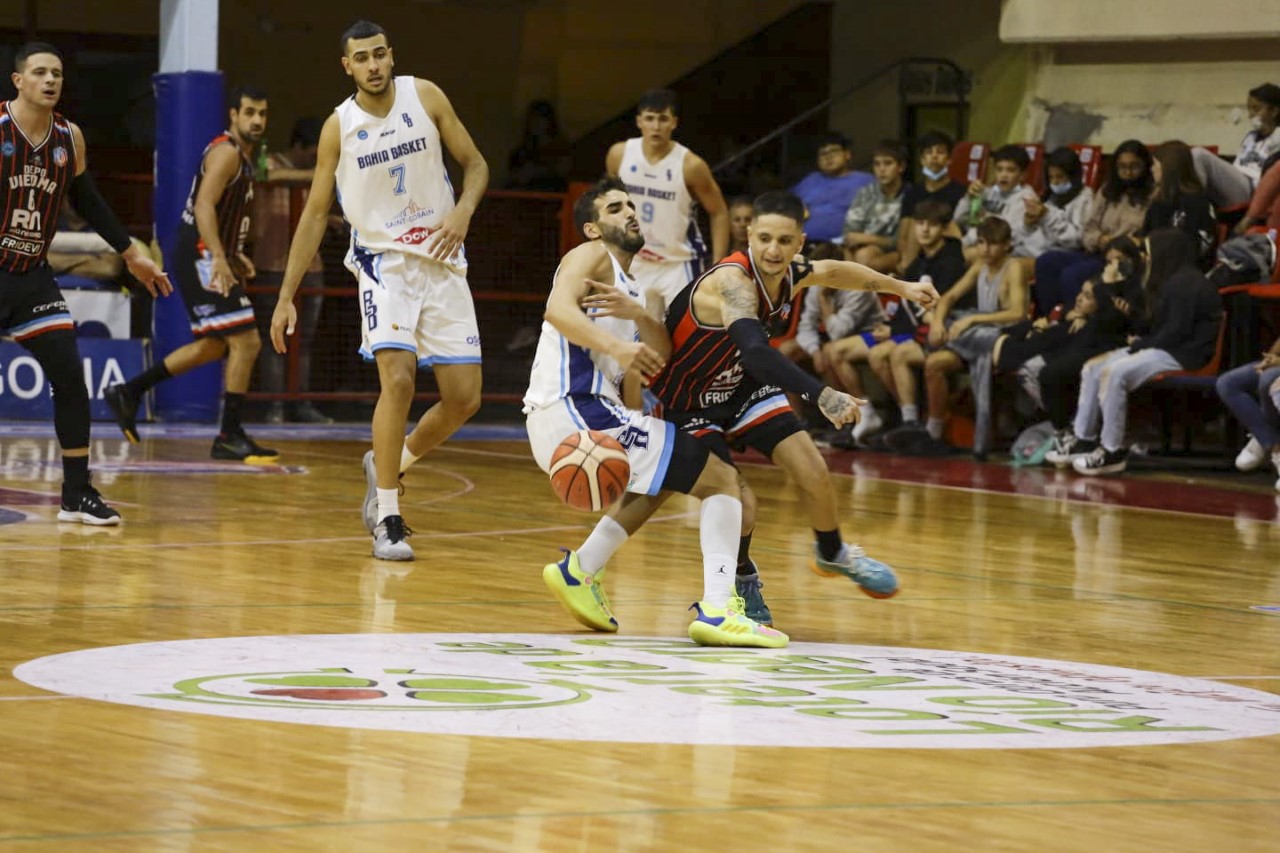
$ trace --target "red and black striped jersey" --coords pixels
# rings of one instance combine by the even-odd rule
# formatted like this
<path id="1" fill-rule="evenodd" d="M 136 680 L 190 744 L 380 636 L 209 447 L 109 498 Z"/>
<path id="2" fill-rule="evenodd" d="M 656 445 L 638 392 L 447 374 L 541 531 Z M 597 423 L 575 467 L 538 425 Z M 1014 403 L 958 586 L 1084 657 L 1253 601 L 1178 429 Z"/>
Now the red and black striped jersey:
<path id="1" fill-rule="evenodd" d="M 21 273 L 44 264 L 56 226 L 61 201 L 76 170 L 76 151 L 70 123 L 59 114 L 54 113 L 48 131 L 42 140 L 32 142 L 14 120 L 7 101 L 0 105 L 0 198 L 4 201 L 0 223 L 0 272 Z"/>
<path id="2" fill-rule="evenodd" d="M 228 182 L 215 206 L 217 221 L 217 233 L 225 253 L 230 259 L 243 250 L 250 226 L 249 205 L 253 197 L 253 167 L 247 156 L 229 133 L 224 132 L 209 143 L 202 153 L 200 169 L 195 176 L 182 216 L 183 223 L 196 228 L 195 204 L 204 175 L 206 157 L 217 145 L 228 144 L 236 147 L 240 160 L 240 171 Z M 202 252 L 204 248 L 202 239 L 197 245 Z"/>
<path id="3" fill-rule="evenodd" d="M 769 336 L 785 334 L 795 310 L 794 291 L 798 282 L 811 273 L 812 267 L 807 258 L 799 256 L 790 264 L 776 300 L 771 298 L 748 252 L 733 253 L 711 268 L 677 295 L 668 311 L 666 324 L 672 340 L 673 350 L 667 366 L 652 382 L 650 389 L 670 411 L 685 412 L 697 411 L 730 399 L 745 375 L 739 350 L 724 327 L 708 326 L 699 322 L 694 313 L 693 295 L 702 282 L 715 271 L 727 266 L 739 266 L 755 283 L 758 302 L 758 317 Z"/>

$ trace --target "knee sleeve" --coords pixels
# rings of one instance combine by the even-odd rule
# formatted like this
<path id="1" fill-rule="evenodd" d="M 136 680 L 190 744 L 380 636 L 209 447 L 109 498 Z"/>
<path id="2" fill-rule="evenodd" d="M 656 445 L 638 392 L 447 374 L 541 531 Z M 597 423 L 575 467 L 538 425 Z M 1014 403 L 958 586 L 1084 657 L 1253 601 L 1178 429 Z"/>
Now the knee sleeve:
<path id="1" fill-rule="evenodd" d="M 52 387 L 55 429 L 60 445 L 65 449 L 88 447 L 90 428 L 89 399 L 75 336 L 71 331 L 55 331 L 27 340 L 24 345 L 40 364 Z"/>

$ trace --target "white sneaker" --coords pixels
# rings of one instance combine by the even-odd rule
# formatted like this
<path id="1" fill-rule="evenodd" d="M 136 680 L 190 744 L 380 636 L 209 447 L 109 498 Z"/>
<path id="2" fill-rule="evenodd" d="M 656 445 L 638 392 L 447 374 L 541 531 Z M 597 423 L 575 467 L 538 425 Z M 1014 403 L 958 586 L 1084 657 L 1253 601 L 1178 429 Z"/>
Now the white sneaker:
<path id="1" fill-rule="evenodd" d="M 414 552 L 406 540 L 412 533 L 400 515 L 393 515 L 387 517 L 374 528 L 373 556 L 379 560 L 400 561 L 414 560 Z"/>
<path id="2" fill-rule="evenodd" d="M 1235 460 L 1235 465 L 1241 472 L 1247 472 L 1255 470 L 1261 466 L 1266 459 L 1266 454 L 1259 441 L 1251 435 L 1248 441 Z"/>
<path id="3" fill-rule="evenodd" d="M 861 417 L 858 423 L 853 427 L 852 436 L 855 443 L 861 443 L 865 437 L 878 431 L 883 425 L 883 420 L 874 406 L 869 403 L 861 407 Z"/>

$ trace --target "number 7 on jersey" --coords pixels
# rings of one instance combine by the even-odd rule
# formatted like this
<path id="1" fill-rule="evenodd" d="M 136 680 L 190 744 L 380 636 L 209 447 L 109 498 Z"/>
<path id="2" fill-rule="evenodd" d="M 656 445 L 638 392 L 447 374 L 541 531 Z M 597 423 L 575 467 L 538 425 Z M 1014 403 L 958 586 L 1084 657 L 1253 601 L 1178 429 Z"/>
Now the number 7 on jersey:
<path id="1" fill-rule="evenodd" d="M 395 180 L 394 194 L 400 195 L 405 193 L 405 164 L 400 164 L 395 166 L 390 167 L 389 171 L 391 175 Z"/>

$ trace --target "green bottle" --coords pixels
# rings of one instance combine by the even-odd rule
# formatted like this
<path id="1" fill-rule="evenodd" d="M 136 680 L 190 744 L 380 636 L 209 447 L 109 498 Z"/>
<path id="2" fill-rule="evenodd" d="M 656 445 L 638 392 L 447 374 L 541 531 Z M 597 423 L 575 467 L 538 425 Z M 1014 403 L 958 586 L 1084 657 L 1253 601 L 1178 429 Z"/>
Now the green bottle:
<path id="1" fill-rule="evenodd" d="M 256 162 L 255 179 L 261 182 L 267 180 L 269 168 L 267 146 L 267 141 L 265 137 L 261 141 L 259 148 Z"/>

